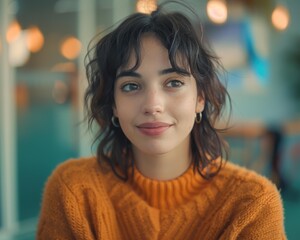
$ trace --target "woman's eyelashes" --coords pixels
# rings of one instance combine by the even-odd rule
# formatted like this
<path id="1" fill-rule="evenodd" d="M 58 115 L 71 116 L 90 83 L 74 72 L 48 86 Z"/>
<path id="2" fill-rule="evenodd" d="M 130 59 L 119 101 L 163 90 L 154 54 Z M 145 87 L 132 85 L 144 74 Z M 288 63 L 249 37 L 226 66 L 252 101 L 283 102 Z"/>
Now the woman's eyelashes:
<path id="1" fill-rule="evenodd" d="M 179 88 L 183 86 L 184 84 L 184 82 L 179 80 L 171 80 L 166 83 L 166 87 L 171 88 Z"/>
<path id="2" fill-rule="evenodd" d="M 147 85 L 143 86 L 145 85 L 140 83 L 134 82 L 126 82 L 120 85 L 120 87 L 121 91 L 126 93 L 138 91 L 142 89 L 147 88 Z M 173 80 L 168 80 L 163 83 L 162 84 L 163 88 L 170 89 L 177 89 L 185 85 L 185 82 L 183 80 L 171 79 Z"/>
<path id="3" fill-rule="evenodd" d="M 126 83 L 121 85 L 121 90 L 124 92 L 129 92 L 136 91 L 140 88 L 139 84 L 135 83 Z"/>

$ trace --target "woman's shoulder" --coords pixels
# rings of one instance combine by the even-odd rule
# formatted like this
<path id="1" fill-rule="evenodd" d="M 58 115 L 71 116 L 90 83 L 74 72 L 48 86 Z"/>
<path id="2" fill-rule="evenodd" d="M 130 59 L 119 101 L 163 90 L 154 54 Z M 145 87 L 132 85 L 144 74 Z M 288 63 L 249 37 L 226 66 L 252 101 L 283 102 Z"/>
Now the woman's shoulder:
<path id="1" fill-rule="evenodd" d="M 270 194 L 279 196 L 279 192 L 275 184 L 271 180 L 264 176 L 254 171 L 227 161 L 219 173 L 219 178 L 226 186 L 230 186 L 234 189 L 236 193 L 239 193 L 245 195 L 252 195 L 256 196 L 262 195 L 266 195 Z"/>
<path id="2" fill-rule="evenodd" d="M 218 175 L 213 178 L 211 188 L 215 192 L 214 204 L 211 206 L 216 210 L 212 212 L 219 220 L 222 216 L 226 216 L 225 222 L 232 227 L 233 231 L 238 231 L 240 238 L 244 238 L 250 235 L 250 238 L 257 239 L 262 236 L 266 239 L 284 239 L 279 237 L 284 235 L 283 218 L 284 214 L 281 196 L 276 186 L 266 177 L 244 167 L 228 162 L 225 163 Z"/>
<path id="3" fill-rule="evenodd" d="M 57 174 L 64 178 L 68 178 L 70 176 L 77 175 L 75 176 L 79 178 L 82 177 L 86 177 L 88 172 L 94 171 L 94 170 L 99 168 L 97 164 L 97 161 L 95 157 L 83 157 L 81 158 L 74 158 L 68 159 L 61 163 L 57 165 L 53 172 L 53 174 Z"/>
<path id="4" fill-rule="evenodd" d="M 98 185 L 102 182 L 106 180 L 106 176 L 108 171 L 107 164 L 104 163 L 100 165 L 95 157 L 84 157 L 78 158 L 69 159 L 59 164 L 53 171 L 49 177 L 48 182 L 58 182 L 64 185 L 70 189 L 78 189 L 87 188 L 100 187 Z"/>

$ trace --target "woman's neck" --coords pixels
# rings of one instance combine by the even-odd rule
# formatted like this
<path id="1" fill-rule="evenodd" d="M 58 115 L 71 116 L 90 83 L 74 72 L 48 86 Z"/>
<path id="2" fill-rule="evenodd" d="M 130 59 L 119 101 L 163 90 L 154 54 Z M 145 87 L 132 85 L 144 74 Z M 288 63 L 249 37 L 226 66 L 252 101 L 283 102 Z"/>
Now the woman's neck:
<path id="1" fill-rule="evenodd" d="M 165 154 L 156 155 L 152 155 L 146 154 L 135 149 L 134 149 L 133 153 L 137 169 L 142 173 L 145 177 L 157 180 L 165 181 L 174 179 L 182 175 L 189 167 L 192 161 L 191 154 L 190 150 L 184 151 L 185 152 L 179 151 L 175 151 L 169 152 Z"/>

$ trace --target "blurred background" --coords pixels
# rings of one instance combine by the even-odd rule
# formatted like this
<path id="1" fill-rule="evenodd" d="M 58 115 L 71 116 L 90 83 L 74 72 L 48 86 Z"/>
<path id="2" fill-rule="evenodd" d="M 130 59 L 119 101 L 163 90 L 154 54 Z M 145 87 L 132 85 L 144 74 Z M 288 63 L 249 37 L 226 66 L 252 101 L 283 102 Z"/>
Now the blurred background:
<path id="1" fill-rule="evenodd" d="M 156 0 L 0 0 L 0 170 L 0 239 L 24 240 L 34 239 L 44 183 L 57 164 L 69 158 L 91 155 L 92 133 L 88 132 L 83 121 L 82 98 L 86 85 L 84 65 L 84 58 L 89 43 L 95 34 L 109 27 L 129 14 L 137 11 L 148 12 L 156 8 Z M 230 160 L 261 173 L 275 183 L 280 190 L 285 208 L 285 225 L 288 239 L 300 239 L 300 47 L 300 0 L 186 0 L 201 17 L 206 36 L 228 72 L 226 76 L 228 89 L 232 98 L 233 110 L 230 124 L 232 128 L 224 135 L 231 147 L 231 155 Z"/>

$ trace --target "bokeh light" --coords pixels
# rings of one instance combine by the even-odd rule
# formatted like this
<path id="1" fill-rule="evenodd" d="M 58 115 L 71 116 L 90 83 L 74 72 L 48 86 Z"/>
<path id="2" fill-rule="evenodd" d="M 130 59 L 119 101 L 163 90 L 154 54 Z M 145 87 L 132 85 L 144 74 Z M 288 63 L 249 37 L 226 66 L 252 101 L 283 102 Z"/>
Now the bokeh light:
<path id="1" fill-rule="evenodd" d="M 218 24 L 222 24 L 226 22 L 228 14 L 227 6 L 224 0 L 209 0 L 207 4 L 207 14 L 210 20 L 215 23 Z"/>
<path id="2" fill-rule="evenodd" d="M 271 16 L 272 22 L 275 28 L 282 31 L 286 29 L 288 27 L 289 23 L 289 14 L 288 10 L 284 6 L 278 5 L 273 11 Z"/>
<path id="3" fill-rule="evenodd" d="M 35 27 L 30 27 L 27 31 L 27 45 L 30 52 L 37 52 L 43 47 L 44 43 L 44 37 L 42 33 L 38 27 L 34 26 Z"/>
<path id="4" fill-rule="evenodd" d="M 62 43 L 60 49 L 61 54 L 66 58 L 70 60 L 72 60 L 78 57 L 80 53 L 81 49 L 81 43 L 77 38 L 73 37 L 67 37 Z"/>
<path id="5" fill-rule="evenodd" d="M 151 12 L 156 10 L 157 8 L 157 4 L 156 0 L 138 0 L 136 4 L 136 10 L 141 13 L 150 14 Z"/>
<path id="6" fill-rule="evenodd" d="M 8 27 L 6 34 L 6 39 L 8 43 L 10 43 L 15 40 L 17 39 L 21 32 L 21 27 L 17 20 L 13 20 L 15 21 L 12 21 Z"/>
<path id="7" fill-rule="evenodd" d="M 9 43 L 9 62 L 12 66 L 17 67 L 22 66 L 26 63 L 30 56 L 30 53 L 27 47 L 27 32 L 25 31 L 21 31 L 18 35 L 18 37 Z"/>

